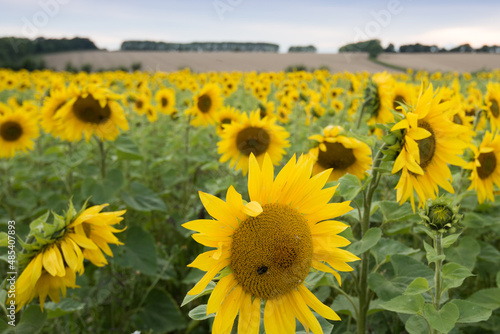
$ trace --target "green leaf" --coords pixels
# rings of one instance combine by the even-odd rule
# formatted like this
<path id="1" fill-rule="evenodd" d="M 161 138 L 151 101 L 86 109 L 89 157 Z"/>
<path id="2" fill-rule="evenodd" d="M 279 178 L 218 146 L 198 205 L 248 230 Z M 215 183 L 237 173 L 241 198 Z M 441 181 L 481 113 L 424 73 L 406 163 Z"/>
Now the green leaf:
<path id="1" fill-rule="evenodd" d="M 449 289 L 461 286 L 464 280 L 468 277 L 473 276 L 469 269 L 454 262 L 446 263 L 442 268 L 442 276 L 444 280 L 442 293 Z"/>
<path id="2" fill-rule="evenodd" d="M 407 295 L 418 295 L 429 290 L 429 286 L 428 282 L 425 278 L 421 277 L 418 277 L 408 286 L 404 294 Z"/>
<path id="3" fill-rule="evenodd" d="M 196 295 L 189 295 L 187 294 L 182 302 L 181 307 L 200 297 L 211 293 L 215 287 L 216 285 L 212 280 L 206 287 L 203 291 Z"/>
<path id="4" fill-rule="evenodd" d="M 327 320 L 315 312 L 313 310 L 313 314 L 317 319 L 321 327 L 324 334 L 329 334 L 333 331 L 334 325 L 332 324 Z M 310 331 L 308 331 L 302 330 L 303 327 L 301 323 L 299 322 L 297 330 L 295 334 L 310 334 Z M 261 324 L 261 328 L 263 327 Z"/>
<path id="5" fill-rule="evenodd" d="M 441 254 L 442 255 L 437 255 L 437 253 L 435 249 L 430 245 L 424 241 L 424 247 L 426 251 L 426 257 L 428 262 L 431 263 L 441 260 L 441 261 L 445 259 L 445 255 Z"/>
<path id="6" fill-rule="evenodd" d="M 500 288 L 490 288 L 486 289 L 483 289 L 476 292 L 470 296 L 470 297 L 466 300 L 487 308 L 494 310 L 500 307 Z"/>
<path id="7" fill-rule="evenodd" d="M 457 323 L 474 323 L 488 320 L 492 313 L 492 310 L 483 306 L 471 302 L 466 300 L 456 300 L 450 301 L 457 306 L 460 314 Z"/>
<path id="8" fill-rule="evenodd" d="M 148 188 L 142 184 L 137 182 L 132 182 L 130 187 L 132 191 L 128 192 L 123 192 L 121 196 L 123 200 L 127 205 L 135 210 L 143 212 L 148 212 L 156 210 L 162 212 L 166 212 L 166 206 L 163 200 L 152 190 Z"/>
<path id="9" fill-rule="evenodd" d="M 434 275 L 434 271 L 425 265 L 421 262 L 414 259 L 408 256 L 398 255 L 394 255 L 391 259 L 395 272 L 395 276 L 399 278 L 405 278 L 409 285 L 416 277 L 422 277 L 426 278 L 429 282 L 433 280 Z"/>
<path id="10" fill-rule="evenodd" d="M 339 185 L 336 191 L 336 194 L 340 194 L 345 200 L 353 200 L 361 190 L 361 183 L 357 177 L 351 174 L 347 174 L 339 179 L 338 183 Z"/>
<path id="11" fill-rule="evenodd" d="M 207 315 L 207 305 L 205 304 L 201 305 L 200 305 L 191 310 L 188 315 L 191 319 L 200 321 L 201 320 L 205 320 L 209 318 L 215 317 L 215 314 L 212 313 Z"/>
<path id="12" fill-rule="evenodd" d="M 156 275 L 157 263 L 157 256 L 154 238 L 147 232 L 140 227 L 134 226 L 125 231 L 124 239 L 123 252 L 121 255 L 116 257 L 116 261 L 123 267 L 130 267 L 143 273 L 152 276 Z"/>
<path id="13" fill-rule="evenodd" d="M 406 331 L 410 334 L 428 334 L 429 332 L 429 327 L 427 323 L 423 317 L 418 315 L 413 315 L 406 321 L 405 326 Z"/>
<path id="14" fill-rule="evenodd" d="M 156 333 L 164 333 L 172 331 L 184 329 L 186 326 L 185 320 L 176 302 L 169 293 L 161 289 L 155 289 L 150 292 L 145 301 L 145 306 L 138 313 L 136 319 L 136 324 L 138 325 L 138 329 L 143 330 L 146 332 L 152 331 Z"/>
<path id="15" fill-rule="evenodd" d="M 458 246 L 452 247 L 444 250 L 447 260 L 460 264 L 466 267 L 472 271 L 475 265 L 476 259 L 480 252 L 480 246 L 478 242 L 474 238 L 467 236 L 461 238 Z"/>
<path id="16" fill-rule="evenodd" d="M 8 234 L 5 232 L 0 232 L 0 247 L 7 247 L 8 245 Z"/>
<path id="17" fill-rule="evenodd" d="M 403 296 L 398 296 L 388 301 L 381 303 L 380 306 L 387 310 L 392 311 L 397 313 L 410 314 L 417 314 L 423 309 L 425 302 L 424 298 L 420 295 L 411 295 L 413 296 L 405 295 L 401 295 Z"/>
<path id="18" fill-rule="evenodd" d="M 498 288 L 500 288 L 500 270 L 497 274 L 496 279 L 496 283 Z"/>
<path id="19" fill-rule="evenodd" d="M 410 204 L 405 202 L 403 205 L 399 205 L 397 202 L 391 201 L 380 201 L 375 204 L 378 204 L 382 213 L 383 217 L 383 222 L 386 223 L 404 221 L 411 219 L 417 219 L 418 215 L 414 214 Z"/>
<path id="20" fill-rule="evenodd" d="M 50 319 L 58 317 L 77 311 L 82 310 L 85 306 L 85 304 L 69 298 L 64 298 L 60 303 L 49 302 L 45 303 L 44 310 L 48 311 L 47 312 L 47 319 Z"/>
<path id="21" fill-rule="evenodd" d="M 42 328 L 45 321 L 47 317 L 46 313 L 41 312 L 39 305 L 34 305 L 34 304 L 27 307 L 23 313 L 21 319 L 19 323 L 15 328 L 15 333 L 27 333 L 34 334 L 39 332 Z"/>
<path id="22" fill-rule="evenodd" d="M 143 158 L 136 143 L 128 136 L 124 135 L 119 135 L 116 139 L 111 145 L 117 150 L 117 154 L 118 158 L 128 160 L 142 160 Z"/>
<path id="23" fill-rule="evenodd" d="M 343 295 L 338 295 L 333 302 L 330 307 L 338 313 L 343 314 L 350 316 L 354 319 L 356 320 L 358 315 L 356 310 L 350 301 Z M 357 297 L 352 297 L 351 295 L 351 298 L 356 305 L 360 304 Z"/>
<path id="24" fill-rule="evenodd" d="M 368 230 L 365 234 L 361 240 L 355 242 L 349 246 L 347 250 L 355 255 L 361 254 L 368 250 L 378 243 L 382 235 L 381 228 L 373 227 Z"/>
<path id="25" fill-rule="evenodd" d="M 411 248 L 398 241 L 391 238 L 381 238 L 378 243 L 371 248 L 371 253 L 375 258 L 378 264 L 390 261 L 390 257 L 395 254 L 404 255 L 412 255 L 418 252 L 420 250 Z"/>
<path id="26" fill-rule="evenodd" d="M 375 291 L 378 297 L 382 300 L 386 301 L 391 299 L 403 293 L 405 289 L 404 284 L 397 282 L 396 283 L 391 280 L 387 280 L 384 276 L 378 273 L 370 273 L 368 277 L 368 284 L 371 290 Z"/>
<path id="27" fill-rule="evenodd" d="M 455 324 L 459 317 L 459 310 L 456 305 L 451 303 L 446 303 L 438 312 L 432 304 L 426 304 L 424 307 L 424 314 L 427 319 L 432 327 L 438 331 L 443 333 L 447 333 L 454 328 Z"/>
<path id="28" fill-rule="evenodd" d="M 447 248 L 451 246 L 458 238 L 461 234 L 462 233 L 456 233 L 458 234 L 453 234 L 448 236 L 444 238 L 443 237 L 442 244 L 443 248 Z"/>

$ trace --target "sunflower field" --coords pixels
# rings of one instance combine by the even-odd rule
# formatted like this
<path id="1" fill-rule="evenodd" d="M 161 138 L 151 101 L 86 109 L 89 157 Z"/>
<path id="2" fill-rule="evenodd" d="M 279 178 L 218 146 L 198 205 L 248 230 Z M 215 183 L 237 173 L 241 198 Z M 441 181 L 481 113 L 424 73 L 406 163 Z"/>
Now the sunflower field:
<path id="1" fill-rule="evenodd" d="M 331 73 L 326 70 L 286 72 L 224 72 L 194 73 L 186 69 L 172 73 L 126 72 L 74 73 L 46 71 L 18 72 L 0 69 L 0 277 L 0 333 L 407 333 L 500 333 L 500 71 L 457 74 L 408 70 L 404 73 Z"/>

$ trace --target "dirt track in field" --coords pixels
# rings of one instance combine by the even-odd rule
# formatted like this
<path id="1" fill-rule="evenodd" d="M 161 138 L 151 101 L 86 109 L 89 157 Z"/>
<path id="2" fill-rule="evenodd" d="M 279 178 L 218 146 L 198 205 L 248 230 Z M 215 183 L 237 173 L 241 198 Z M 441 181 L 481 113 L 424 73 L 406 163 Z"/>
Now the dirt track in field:
<path id="1" fill-rule="evenodd" d="M 289 66 L 304 65 L 309 68 L 317 68 L 321 66 L 327 66 L 331 71 L 336 72 L 348 71 L 352 72 L 367 71 L 372 73 L 386 70 L 390 72 L 396 71 L 382 65 L 376 64 L 368 60 L 366 54 L 286 54 L 264 53 L 234 53 L 224 52 L 202 53 L 187 52 L 177 53 L 153 51 L 117 51 L 113 52 L 101 51 L 86 51 L 51 54 L 44 57 L 48 66 L 62 71 L 70 61 L 74 67 L 79 68 L 85 64 L 92 64 L 92 70 L 116 68 L 120 66 L 130 67 L 133 63 L 142 63 L 142 70 L 155 71 L 175 71 L 187 66 L 193 70 L 201 72 L 210 71 L 280 71 Z M 403 67 L 433 71 L 452 71 L 467 72 L 479 70 L 500 68 L 500 54 L 382 54 L 378 58 L 383 62 Z"/>

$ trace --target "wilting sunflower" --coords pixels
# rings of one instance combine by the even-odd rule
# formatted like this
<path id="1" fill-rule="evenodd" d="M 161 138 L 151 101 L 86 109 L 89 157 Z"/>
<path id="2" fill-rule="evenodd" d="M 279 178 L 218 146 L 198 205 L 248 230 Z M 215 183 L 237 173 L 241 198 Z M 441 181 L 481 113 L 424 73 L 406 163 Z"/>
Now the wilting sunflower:
<path id="1" fill-rule="evenodd" d="M 354 175 L 360 179 L 364 178 L 372 162 L 370 148 L 364 143 L 356 139 L 341 135 L 343 128 L 339 126 L 330 126 L 325 127 L 323 131 L 324 135 L 314 135 L 308 138 L 316 141 L 320 144 L 309 151 L 314 160 L 313 175 L 317 174 L 329 169 L 333 169 L 328 181 L 332 181 L 337 180 L 345 174 L 350 174 Z"/>
<path id="2" fill-rule="evenodd" d="M 238 110 L 232 107 L 226 106 L 224 106 L 217 112 L 216 117 L 217 128 L 216 129 L 218 135 L 221 135 L 224 129 L 228 124 L 235 123 L 239 123 L 241 118 L 241 112 Z"/>
<path id="3" fill-rule="evenodd" d="M 474 189 L 476 190 L 479 203 L 483 203 L 487 199 L 494 203 L 494 184 L 500 188 L 500 136 L 498 131 L 494 135 L 487 131 L 479 148 L 472 146 L 475 155 L 474 160 L 468 167 L 472 169 L 471 178 L 471 183 L 469 190 Z"/>
<path id="4" fill-rule="evenodd" d="M 397 123 L 390 131 L 397 131 L 402 130 L 402 148 L 395 161 L 392 173 L 402 172 L 397 187 L 397 199 L 401 204 L 410 198 L 414 210 L 414 190 L 417 194 L 419 199 L 419 207 L 422 207 L 427 199 L 434 199 L 437 195 L 439 186 L 453 194 L 454 190 L 450 182 L 452 177 L 447 163 L 463 167 L 465 163 L 460 157 L 467 145 L 462 139 L 462 135 L 467 131 L 466 127 L 453 123 L 447 116 L 446 112 L 450 106 L 450 102 L 439 103 L 442 99 L 441 92 L 435 93 L 431 84 L 428 89 L 420 96 L 416 103 L 407 111 L 403 109 L 404 119 Z"/>
<path id="5" fill-rule="evenodd" d="M 37 117 L 25 112 L 21 109 L 19 109 L 14 112 L 8 107 L 5 104 L 1 115 L 0 113 L 0 158 L 11 158 L 19 151 L 25 152 L 33 149 L 34 144 L 33 140 L 39 136 L 39 128 L 37 122 Z"/>
<path id="6" fill-rule="evenodd" d="M 187 113 L 195 117 L 191 121 L 192 126 L 204 126 L 215 123 L 215 118 L 216 114 L 222 103 L 222 100 L 220 96 L 220 91 L 219 87 L 215 84 L 206 84 L 201 90 L 198 94 L 194 96 L 194 103 L 192 108 L 186 111 Z"/>
<path id="7" fill-rule="evenodd" d="M 128 123 L 126 119 L 122 108 L 117 101 L 119 97 L 107 90 L 90 85 L 80 89 L 74 87 L 70 87 L 72 97 L 59 111 L 55 116 L 58 121 L 64 125 L 64 139 L 72 141 L 76 141 L 82 139 L 82 134 L 87 142 L 95 134 L 102 140 L 113 140 L 119 135 L 119 128 L 123 130 L 129 130 Z"/>
<path id="8" fill-rule="evenodd" d="M 341 248 L 351 243 L 337 234 L 347 228 L 345 224 L 330 219 L 350 211 L 349 202 L 337 203 L 328 203 L 337 187 L 322 189 L 328 179 L 330 171 L 326 171 L 310 179 L 313 161 L 302 155 L 297 162 L 295 156 L 285 165 L 274 180 L 273 162 L 266 153 L 261 170 L 255 156 L 250 156 L 248 187 L 251 202 L 245 204 L 240 194 L 231 186 L 227 191 L 226 202 L 212 195 L 200 192 L 200 198 L 207 211 L 215 220 L 208 219 L 196 220 L 183 224 L 185 228 L 199 232 L 191 236 L 199 243 L 216 249 L 200 254 L 189 266 L 208 272 L 187 294 L 198 295 L 221 270 L 225 271 L 212 292 L 207 305 L 207 314 L 215 313 L 212 333 L 229 333 L 239 312 L 238 333 L 259 333 L 261 306 L 265 307 L 263 318 L 266 333 L 295 333 L 296 317 L 308 331 L 322 334 L 322 328 L 310 308 L 326 319 L 340 320 L 339 316 L 331 309 L 320 302 L 304 284 L 311 268 L 333 274 L 340 283 L 340 276 L 336 271 L 352 271 L 348 263 L 360 259 Z"/>
<path id="9" fill-rule="evenodd" d="M 159 90 L 158 90 L 155 95 L 156 105 L 159 112 L 170 115 L 171 114 L 172 114 L 175 108 L 176 100 L 175 95 L 175 91 L 171 88 L 164 88 Z"/>
<path id="10" fill-rule="evenodd" d="M 24 259 L 28 264 L 21 274 L 16 282 L 16 312 L 35 298 L 39 297 L 40 304 L 42 311 L 47 294 L 55 303 L 60 302 L 60 293 L 65 296 L 67 287 L 74 288 L 78 287 L 75 283 L 77 272 L 81 275 L 84 271 L 84 258 L 89 260 L 94 264 L 100 267 L 108 263 L 101 251 L 102 250 L 109 256 L 113 255 L 108 243 L 123 244 L 112 234 L 123 230 L 118 230 L 111 226 L 120 222 L 125 211 L 99 213 L 108 204 L 94 206 L 76 213 L 71 203 L 65 217 L 54 214 L 54 223 L 46 225 L 41 229 L 37 228 L 29 233 L 36 242 L 25 245 L 27 252 Z"/>
<path id="11" fill-rule="evenodd" d="M 494 83 L 490 82 L 487 87 L 487 91 L 484 102 L 486 106 L 487 113 L 491 126 L 492 131 L 496 131 L 496 129 L 500 129 L 500 83 Z"/>
<path id="12" fill-rule="evenodd" d="M 275 124 L 276 119 L 271 119 L 267 117 L 260 119 L 259 111 L 257 109 L 248 116 L 245 112 L 242 116 L 239 123 L 232 123 L 226 126 L 224 131 L 221 135 L 221 139 L 218 143 L 218 153 L 222 155 L 219 161 L 223 163 L 230 160 L 230 166 L 242 171 L 243 175 L 247 175 L 249 156 L 254 153 L 259 163 L 262 163 L 265 153 L 269 154 L 273 163 L 278 165 L 286 151 L 283 149 L 289 146 L 288 138 L 289 134 L 283 127 Z"/>

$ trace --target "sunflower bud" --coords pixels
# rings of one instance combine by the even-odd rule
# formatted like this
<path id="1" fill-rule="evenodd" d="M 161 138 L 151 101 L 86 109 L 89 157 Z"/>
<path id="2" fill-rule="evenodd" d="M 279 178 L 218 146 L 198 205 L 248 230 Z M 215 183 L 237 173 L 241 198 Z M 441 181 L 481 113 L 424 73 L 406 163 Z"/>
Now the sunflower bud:
<path id="1" fill-rule="evenodd" d="M 423 220 L 424 224 L 433 231 L 437 233 L 444 233 L 448 231 L 458 223 L 459 223 L 463 216 L 464 215 L 458 214 L 460 205 L 454 205 L 442 199 L 436 199 L 438 200 L 431 201 L 419 214 Z"/>

